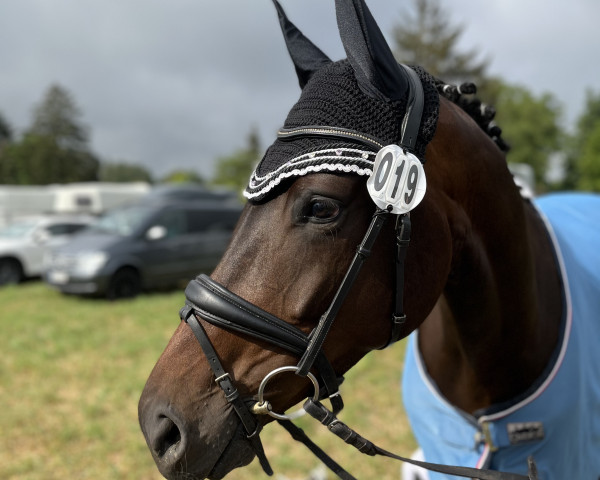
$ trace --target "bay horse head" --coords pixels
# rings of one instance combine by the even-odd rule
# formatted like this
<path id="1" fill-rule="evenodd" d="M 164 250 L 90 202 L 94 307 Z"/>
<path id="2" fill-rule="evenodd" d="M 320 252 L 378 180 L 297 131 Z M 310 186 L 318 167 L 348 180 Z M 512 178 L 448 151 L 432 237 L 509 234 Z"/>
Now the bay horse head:
<path id="1" fill-rule="evenodd" d="M 378 349 L 409 334 L 430 317 L 476 309 L 479 296 L 459 302 L 444 294 L 455 290 L 465 271 L 458 266 L 474 230 L 478 245 L 468 245 L 480 257 L 476 272 L 488 268 L 482 245 L 500 246 L 511 239 L 506 224 L 523 225 L 519 196 L 499 148 L 460 107 L 438 94 L 436 81 L 420 68 L 398 65 L 363 0 L 336 0 L 338 27 L 348 59 L 333 62 L 288 20 L 275 0 L 284 36 L 303 92 L 251 178 L 244 195 L 249 199 L 227 250 L 211 277 L 201 276 L 189 284 L 181 322 L 150 375 L 138 405 L 141 428 L 160 472 L 169 479 L 221 478 L 233 469 L 247 464 L 258 454 L 264 462 L 257 432 L 271 417 L 258 414 L 247 405 L 259 403 L 271 413 L 281 413 L 308 396 L 336 396 L 338 379 L 371 350 Z M 489 400 L 487 390 L 474 400 L 454 388 L 456 400 L 470 410 Z M 523 252 L 517 252 L 515 262 L 522 261 L 525 276 L 531 271 Z M 479 208 L 483 205 L 496 205 L 487 212 Z M 476 273 L 467 287 L 482 278 Z M 494 189 L 481 178 L 493 179 Z M 410 249 L 406 250 L 411 224 Z M 401 221 L 384 220 L 396 215 Z M 495 280 L 505 281 L 502 271 Z"/>

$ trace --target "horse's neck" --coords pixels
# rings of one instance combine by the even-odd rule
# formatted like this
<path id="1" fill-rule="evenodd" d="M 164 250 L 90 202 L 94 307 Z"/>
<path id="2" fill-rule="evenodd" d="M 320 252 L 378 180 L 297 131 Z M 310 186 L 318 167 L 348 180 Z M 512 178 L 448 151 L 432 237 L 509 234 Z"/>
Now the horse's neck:
<path id="1" fill-rule="evenodd" d="M 474 220 L 468 235 L 460 241 L 461 245 L 453 260 L 453 268 L 446 288 L 432 312 L 420 328 L 419 343 L 427 369 L 444 395 L 454 404 L 469 412 L 508 400 L 525 391 L 542 372 L 556 345 L 561 312 L 560 282 L 554 260 L 552 246 L 542 221 L 531 206 L 518 199 L 520 203 L 490 211 Z"/>

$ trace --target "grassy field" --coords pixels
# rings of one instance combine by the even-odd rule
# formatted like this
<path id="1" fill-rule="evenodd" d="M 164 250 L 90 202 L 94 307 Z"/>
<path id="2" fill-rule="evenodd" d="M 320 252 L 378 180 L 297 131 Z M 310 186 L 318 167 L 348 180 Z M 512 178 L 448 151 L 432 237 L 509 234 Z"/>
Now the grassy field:
<path id="1" fill-rule="evenodd" d="M 28 480 L 105 479 L 157 480 L 161 478 L 148 452 L 137 422 L 137 402 L 147 376 L 179 321 L 177 313 L 184 300 L 182 291 L 142 296 L 132 301 L 112 302 L 66 297 L 48 288 L 41 282 L 30 282 L 19 286 L 0 289 L 0 479 Z M 399 387 L 403 344 L 391 349 L 369 355 L 349 373 L 343 391 L 346 407 L 340 418 L 382 447 L 408 455 L 415 446 L 401 407 Z M 374 459 L 361 455 L 309 420 L 302 419 L 301 426 L 338 461 L 359 479 L 398 479 L 400 463 L 382 458 Z M 320 464 L 275 423 L 266 428 L 263 437 L 266 451 L 279 478 L 303 479 Z M 266 478 L 254 461 L 250 467 L 232 472 L 228 478 L 236 479 Z"/>

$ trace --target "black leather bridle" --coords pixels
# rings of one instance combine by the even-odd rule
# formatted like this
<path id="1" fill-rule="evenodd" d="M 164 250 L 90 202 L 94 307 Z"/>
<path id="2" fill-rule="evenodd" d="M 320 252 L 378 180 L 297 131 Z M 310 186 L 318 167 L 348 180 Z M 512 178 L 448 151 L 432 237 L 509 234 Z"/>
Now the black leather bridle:
<path id="1" fill-rule="evenodd" d="M 342 479 L 355 479 L 319 448 L 297 427 L 291 422 L 292 416 L 275 413 L 263 393 L 267 382 L 280 373 L 290 371 L 301 377 L 309 377 L 314 387 L 313 396 L 304 402 L 304 410 L 317 419 L 346 442 L 369 455 L 382 455 L 446 474 L 485 480 L 524 480 L 537 478 L 534 461 L 530 459 L 529 476 L 463 467 L 447 466 L 417 461 L 396 455 L 376 446 L 338 420 L 336 416 L 343 407 L 343 401 L 339 391 L 341 381 L 323 352 L 323 345 L 327 335 L 364 262 L 369 256 L 374 243 L 386 220 L 391 215 L 391 208 L 385 209 L 377 208 L 366 233 L 330 305 L 309 335 L 236 295 L 206 275 L 201 275 L 190 282 L 185 291 L 186 305 L 180 310 L 180 318 L 189 325 L 204 351 L 217 382 L 242 423 L 248 439 L 266 473 L 271 475 L 272 471 L 263 449 L 259 435 L 262 425 L 256 416 L 267 414 L 272 416 L 292 434 L 293 438 L 302 442 Z M 244 401 L 223 366 L 201 323 L 200 319 L 218 327 L 264 341 L 301 358 L 297 365 L 277 369 L 267 375 L 260 385 L 257 400 Z M 391 322 L 391 332 L 386 346 L 399 340 L 402 326 L 406 319 L 404 312 L 404 262 L 411 235 L 410 213 L 398 215 L 396 223 L 396 292 L 395 307 Z M 412 69 L 402 66 L 407 71 L 410 86 L 408 107 L 402 126 L 401 147 L 410 151 L 414 146 L 420 124 L 424 102 L 422 84 Z M 311 131 L 311 135 L 335 136 L 338 129 L 340 137 L 348 138 L 348 130 L 325 127 L 322 133 Z M 326 397 L 330 400 L 332 408 L 328 410 L 320 401 Z M 318 371 L 318 380 L 310 370 Z"/>
<path id="2" fill-rule="evenodd" d="M 320 319 L 317 325 L 309 335 L 233 293 L 206 275 L 202 274 L 190 282 L 185 290 L 186 304 L 180 311 L 180 316 L 191 328 L 206 356 L 217 382 L 240 419 L 247 436 L 265 472 L 272 475 L 272 471 L 259 438 L 261 424 L 255 418 L 255 414 L 268 414 L 278 419 L 291 433 L 290 416 L 276 413 L 265 399 L 263 393 L 266 383 L 274 376 L 285 371 L 291 371 L 302 377 L 308 377 L 313 384 L 314 392 L 311 400 L 313 412 L 319 415 L 324 407 L 319 401 L 328 397 L 332 406 L 331 415 L 336 416 L 343 408 L 343 401 L 339 391 L 342 378 L 337 376 L 332 366 L 325 356 L 322 349 L 327 333 L 352 286 L 364 262 L 370 255 L 372 247 L 386 219 L 390 214 L 388 210 L 377 209 L 365 236 L 360 244 L 345 276 L 329 307 Z M 267 375 L 259 387 L 258 400 L 249 405 L 242 400 L 229 375 L 225 370 L 199 319 L 219 327 L 267 342 L 302 358 L 297 365 L 277 369 Z M 403 292 L 404 261 L 410 238 L 410 218 L 407 214 L 398 217 L 396 261 L 397 281 L 402 287 L 399 291 Z M 403 294 L 397 298 L 390 336 L 386 347 L 400 338 L 401 326 L 406 318 L 403 312 Z M 314 367 L 318 371 L 320 383 L 310 371 Z M 305 404 L 305 410 L 312 408 Z"/>
<path id="3" fill-rule="evenodd" d="M 200 344 L 218 384 L 233 407 L 245 430 L 247 438 L 257 456 L 264 471 L 269 475 L 273 473 L 265 454 L 259 436 L 262 425 L 255 416 L 266 414 L 273 416 L 297 440 L 303 443 L 339 477 L 345 480 L 356 480 L 308 438 L 305 433 L 291 422 L 293 416 L 275 413 L 263 394 L 264 388 L 268 381 L 279 373 L 291 371 L 300 376 L 307 376 L 313 384 L 314 395 L 304 402 L 304 410 L 349 444 L 368 455 L 380 455 L 410 463 L 427 469 L 447 474 L 484 480 L 537 480 L 535 463 L 530 459 L 528 476 L 473 468 L 441 465 L 418 461 L 396 455 L 373 444 L 336 418 L 343 407 L 343 401 L 339 391 L 341 381 L 322 351 L 322 344 L 340 306 L 353 283 L 364 260 L 369 256 L 371 248 L 389 212 L 378 209 L 364 238 L 332 303 L 315 328 L 309 335 L 236 295 L 204 274 L 189 283 L 185 291 L 186 305 L 180 310 L 180 318 L 189 325 Z M 279 347 L 302 358 L 297 365 L 276 369 L 266 376 L 259 387 L 258 400 L 251 400 L 249 404 L 241 398 L 229 375 L 225 370 L 201 323 L 200 319 L 220 328 L 243 334 Z M 409 218 L 407 214 L 397 222 L 397 246 L 396 261 L 398 278 L 403 276 L 404 259 L 410 236 Z M 389 344 L 399 339 L 400 326 L 406 317 L 401 310 L 393 315 Z M 330 411 L 320 401 L 328 397 L 332 406 Z M 314 366 L 318 373 L 320 381 L 309 371 Z"/>

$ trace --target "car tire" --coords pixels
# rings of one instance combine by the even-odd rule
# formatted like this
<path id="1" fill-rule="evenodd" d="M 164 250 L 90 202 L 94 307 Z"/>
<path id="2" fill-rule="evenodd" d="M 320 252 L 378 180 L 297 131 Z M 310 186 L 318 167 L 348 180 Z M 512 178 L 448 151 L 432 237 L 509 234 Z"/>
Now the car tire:
<path id="1" fill-rule="evenodd" d="M 141 291 L 141 279 L 139 273 L 135 270 L 131 268 L 124 268 L 117 271 L 110 280 L 107 292 L 107 297 L 112 300 L 127 298 L 135 298 Z"/>
<path id="2" fill-rule="evenodd" d="M 16 284 L 20 283 L 23 279 L 23 269 L 21 264 L 18 260 L 11 258 L 0 259 L 0 286 L 12 284 Z"/>

